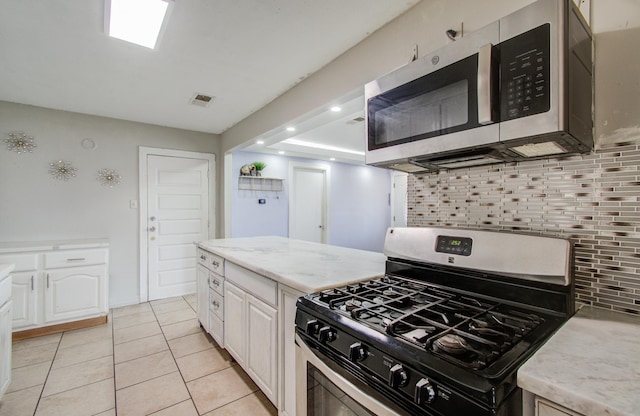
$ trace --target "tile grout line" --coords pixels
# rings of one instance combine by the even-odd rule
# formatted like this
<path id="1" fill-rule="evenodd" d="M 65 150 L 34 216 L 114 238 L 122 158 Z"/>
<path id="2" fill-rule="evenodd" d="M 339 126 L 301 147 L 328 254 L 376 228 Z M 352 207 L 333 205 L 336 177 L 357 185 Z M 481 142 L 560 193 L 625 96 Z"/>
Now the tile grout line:
<path id="1" fill-rule="evenodd" d="M 178 373 L 182 380 L 185 388 L 189 396 L 189 399 L 197 413 L 200 414 L 196 406 L 190 391 L 187 387 L 187 383 L 184 378 L 177 363 L 176 359 L 167 339 L 166 336 L 162 330 L 162 326 L 158 320 L 157 315 L 154 309 L 152 304 L 149 302 L 152 312 L 157 322 L 160 327 L 161 333 L 167 345 L 169 352 L 170 352 Z M 156 413 L 174 406 L 188 400 L 184 400 L 178 403 L 174 403 L 162 409 L 160 409 L 152 413 Z M 164 373 L 164 375 L 156 377 L 150 380 L 168 375 Z M 184 296 L 180 297 L 184 300 Z M 115 373 L 115 365 L 114 367 L 114 375 Z M 117 412 L 117 406 L 116 408 L 116 414 Z M 148 379 L 144 382 L 149 381 Z M 141 384 L 142 383 L 136 383 Z"/>
<path id="2" fill-rule="evenodd" d="M 116 375 L 115 352 L 115 327 L 114 329 L 115 318 L 113 314 L 113 309 L 111 309 L 111 327 L 112 349 L 112 353 L 113 375 L 113 391 L 114 411 L 116 416 L 117 416 L 117 408 L 118 410 L 117 404 Z"/>
<path id="3" fill-rule="evenodd" d="M 33 416 L 36 416 L 39 406 L 40 403 L 43 397 L 43 393 L 50 375 L 54 361 L 60 347 L 60 345 L 62 341 L 62 337 L 64 336 L 64 331 L 61 335 L 56 347 L 56 350 L 51 361 L 51 363 L 47 372 L 47 375 L 42 385 L 42 388 L 35 407 L 33 413 L 34 411 Z"/>

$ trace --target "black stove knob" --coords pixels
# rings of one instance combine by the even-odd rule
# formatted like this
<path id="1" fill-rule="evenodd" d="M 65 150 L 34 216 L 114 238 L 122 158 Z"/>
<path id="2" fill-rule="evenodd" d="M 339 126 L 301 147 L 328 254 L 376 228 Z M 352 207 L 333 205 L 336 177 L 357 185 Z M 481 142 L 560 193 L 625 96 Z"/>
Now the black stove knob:
<path id="1" fill-rule="evenodd" d="M 389 385 L 393 388 L 401 387 L 406 385 L 408 381 L 408 375 L 406 371 L 401 364 L 397 364 L 390 368 L 389 379 Z"/>
<path id="2" fill-rule="evenodd" d="M 324 342 L 329 343 L 335 341 L 337 338 L 337 331 L 334 329 L 328 326 L 323 326 L 319 331 L 319 338 L 320 342 Z"/>
<path id="3" fill-rule="evenodd" d="M 435 388 L 431 384 L 428 379 L 422 378 L 418 382 L 415 387 L 415 392 L 414 399 L 415 403 L 419 405 L 423 405 L 431 403 L 435 399 L 436 395 Z"/>
<path id="4" fill-rule="evenodd" d="M 306 333 L 309 335 L 314 336 L 318 335 L 321 325 L 316 319 L 307 321 L 306 326 Z"/>
<path id="5" fill-rule="evenodd" d="M 350 360 L 355 362 L 364 360 L 368 355 L 367 352 L 366 347 L 359 342 L 356 342 L 350 345 L 349 356 Z"/>

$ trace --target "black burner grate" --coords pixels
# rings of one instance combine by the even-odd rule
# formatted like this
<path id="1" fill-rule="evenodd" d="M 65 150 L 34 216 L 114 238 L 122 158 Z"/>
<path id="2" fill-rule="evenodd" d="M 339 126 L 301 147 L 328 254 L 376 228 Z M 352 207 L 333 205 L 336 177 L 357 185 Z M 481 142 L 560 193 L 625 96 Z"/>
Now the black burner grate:
<path id="1" fill-rule="evenodd" d="M 352 318 L 376 330 L 406 341 L 423 350 L 429 351 L 460 366 L 473 369 L 483 369 L 511 348 L 544 320 L 533 314 L 522 312 L 503 304 L 461 294 L 426 283 L 388 275 L 379 279 L 324 291 L 314 295 L 315 301 Z"/>

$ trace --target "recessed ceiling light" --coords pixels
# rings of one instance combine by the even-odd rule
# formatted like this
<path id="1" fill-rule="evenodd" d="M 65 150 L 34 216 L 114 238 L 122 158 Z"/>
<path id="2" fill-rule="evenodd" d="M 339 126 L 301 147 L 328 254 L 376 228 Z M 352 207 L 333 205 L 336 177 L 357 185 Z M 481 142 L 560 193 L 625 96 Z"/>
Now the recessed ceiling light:
<path id="1" fill-rule="evenodd" d="M 256 141 L 256 145 L 257 144 L 261 145 L 265 143 L 264 142 L 263 140 L 260 140 Z"/>
<path id="2" fill-rule="evenodd" d="M 335 161 L 336 159 L 337 158 L 334 157 L 330 158 L 330 161 Z"/>
<path id="3" fill-rule="evenodd" d="M 173 6 L 173 0 L 105 0 L 105 28 L 109 36 L 113 37 L 143 46 L 149 48 L 154 49 L 159 38 L 165 22 Z"/>
<path id="4" fill-rule="evenodd" d="M 332 106 L 330 110 L 333 112 L 340 112 L 342 110 L 341 107 L 337 106 Z"/>
<path id="5" fill-rule="evenodd" d="M 290 127 L 292 126 L 286 128 L 286 130 L 290 132 L 292 132 L 296 130 L 295 127 Z"/>
<path id="6" fill-rule="evenodd" d="M 354 154 L 364 156 L 365 153 L 362 151 L 348 149 L 316 143 L 310 142 L 294 139 L 287 139 L 281 142 L 285 143 L 299 146 L 308 147 L 339 152 L 344 153 Z"/>
<path id="7" fill-rule="evenodd" d="M 278 154 L 282 154 L 281 155 L 286 153 L 283 151 L 278 151 Z"/>

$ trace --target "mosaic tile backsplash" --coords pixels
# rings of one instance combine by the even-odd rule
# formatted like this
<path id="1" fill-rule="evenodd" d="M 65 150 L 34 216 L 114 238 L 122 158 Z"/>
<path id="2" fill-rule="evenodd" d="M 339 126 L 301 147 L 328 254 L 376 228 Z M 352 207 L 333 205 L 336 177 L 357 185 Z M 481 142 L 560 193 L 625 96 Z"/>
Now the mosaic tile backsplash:
<path id="1" fill-rule="evenodd" d="M 640 140 L 609 145 L 587 155 L 503 164 L 462 169 L 434 174 L 409 175 L 408 190 L 408 226 L 446 226 L 494 230 L 506 230 L 539 235 L 568 238 L 574 242 L 576 290 L 577 301 L 618 311 L 640 315 Z"/>

